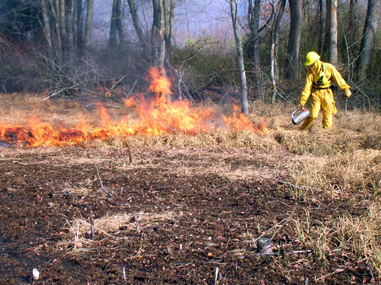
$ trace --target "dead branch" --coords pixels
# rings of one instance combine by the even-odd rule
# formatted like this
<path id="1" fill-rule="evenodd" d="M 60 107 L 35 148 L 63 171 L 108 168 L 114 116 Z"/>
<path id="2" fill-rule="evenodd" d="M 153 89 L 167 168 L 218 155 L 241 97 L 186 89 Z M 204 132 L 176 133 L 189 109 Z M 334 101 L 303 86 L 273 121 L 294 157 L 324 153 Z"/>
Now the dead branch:
<path id="1" fill-rule="evenodd" d="M 56 96 L 57 95 L 66 90 L 66 88 L 65 88 L 63 89 L 62 89 L 58 91 L 51 94 L 43 99 L 43 101 L 44 101 L 51 98 L 52 97 Z"/>
<path id="2" fill-rule="evenodd" d="M 109 89 L 112 90 L 115 88 L 116 88 L 116 86 L 128 75 L 126 75 L 122 77 L 118 80 L 114 82 L 113 83 L 112 87 Z"/>
<path id="3" fill-rule="evenodd" d="M 296 251 L 286 252 L 281 252 L 277 251 L 269 252 L 257 252 L 254 254 L 259 255 L 277 255 L 282 254 L 286 255 L 299 254 L 309 254 L 313 252 L 312 250 L 294 250 Z"/>
<path id="4" fill-rule="evenodd" d="M 96 164 L 94 164 L 97 171 L 98 177 L 101 185 L 101 189 L 110 197 L 113 197 L 111 193 L 110 193 L 104 188 L 102 180 L 101 180 L 98 168 Z"/>
<path id="5" fill-rule="evenodd" d="M 132 164 L 132 155 L 129 145 L 127 145 L 128 154 L 129 158 L 129 164 Z"/>
<path id="6" fill-rule="evenodd" d="M 301 186 L 299 187 L 291 183 L 279 180 L 280 179 L 272 178 L 275 180 L 283 184 L 289 185 L 297 189 L 310 188 L 312 187 L 306 186 Z"/>
<path id="7" fill-rule="evenodd" d="M 137 82 L 137 81 L 136 79 L 132 86 L 130 90 L 127 95 L 127 99 L 128 98 L 130 97 Z"/>
<path id="8" fill-rule="evenodd" d="M 98 104 L 103 107 L 112 108 L 120 108 L 120 106 L 112 105 L 108 105 L 96 103 L 91 103 L 86 105 L 85 104 L 85 108 L 87 108 L 94 105 Z"/>
<path id="9" fill-rule="evenodd" d="M 91 218 L 91 238 L 94 238 L 94 220 L 95 219 Z"/>
<path id="10" fill-rule="evenodd" d="M 79 86 L 81 84 L 76 84 L 70 87 L 64 88 L 51 94 L 43 99 L 43 101 L 44 101 L 53 97 L 59 94 L 64 91 L 73 89 Z"/>

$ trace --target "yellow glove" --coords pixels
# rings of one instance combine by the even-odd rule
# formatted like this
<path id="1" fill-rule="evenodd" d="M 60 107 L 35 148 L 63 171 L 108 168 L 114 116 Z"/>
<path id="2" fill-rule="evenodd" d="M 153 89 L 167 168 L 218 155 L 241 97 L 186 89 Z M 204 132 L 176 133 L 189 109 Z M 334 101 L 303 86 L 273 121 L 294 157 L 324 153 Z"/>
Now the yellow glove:
<path id="1" fill-rule="evenodd" d="M 344 91 L 344 95 L 348 98 L 350 98 L 352 94 L 350 90 L 349 89 Z"/>
<path id="2" fill-rule="evenodd" d="M 297 107 L 298 112 L 299 111 L 303 109 L 305 107 L 301 104 L 300 103 Z"/>

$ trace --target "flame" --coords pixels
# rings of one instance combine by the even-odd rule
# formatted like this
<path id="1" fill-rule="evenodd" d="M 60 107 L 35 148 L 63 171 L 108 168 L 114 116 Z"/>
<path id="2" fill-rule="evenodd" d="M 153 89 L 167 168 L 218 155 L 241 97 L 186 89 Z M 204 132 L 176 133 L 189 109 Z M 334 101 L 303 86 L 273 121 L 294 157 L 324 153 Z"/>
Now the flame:
<path id="1" fill-rule="evenodd" d="M 170 90 L 171 86 L 171 82 L 170 81 L 165 74 L 165 71 L 161 70 L 161 71 L 155 67 L 151 67 L 149 71 L 149 74 L 146 79 L 152 83 L 149 86 L 148 90 L 153 92 L 156 94 L 160 94 L 159 96 L 159 100 L 162 101 L 166 102 L 166 95 L 169 94 L 173 94 Z"/>
<path id="2" fill-rule="evenodd" d="M 192 106 L 191 102 L 187 100 L 170 102 L 168 98 L 172 95 L 170 80 L 166 77 L 165 72 L 161 71 L 156 68 L 151 68 L 147 77 L 150 83 L 148 90 L 155 96 L 149 97 L 139 94 L 124 101 L 125 107 L 131 110 L 132 114 L 124 117 L 118 122 L 114 122 L 101 104 L 97 104 L 97 109 L 101 117 L 100 126 L 96 127 L 89 125 L 84 118 L 80 117 L 80 122 L 75 128 L 67 128 L 63 126 L 55 129 L 49 122 L 43 122 L 37 117 L 28 118 L 27 127 L 15 126 L 0 122 L 0 143 L 14 145 L 35 147 L 40 146 L 56 146 L 73 145 L 98 138 L 103 139 L 115 136 L 125 137 L 141 133 L 153 135 L 158 135 L 170 132 L 182 132 L 193 134 L 218 128 L 231 128 L 239 130 L 245 130 L 267 134 L 268 130 L 264 120 L 256 125 L 240 112 L 238 106 L 234 105 L 234 111 L 232 116 L 227 117 L 210 108 Z M 132 113 L 137 115 L 137 119 L 133 119 Z"/>

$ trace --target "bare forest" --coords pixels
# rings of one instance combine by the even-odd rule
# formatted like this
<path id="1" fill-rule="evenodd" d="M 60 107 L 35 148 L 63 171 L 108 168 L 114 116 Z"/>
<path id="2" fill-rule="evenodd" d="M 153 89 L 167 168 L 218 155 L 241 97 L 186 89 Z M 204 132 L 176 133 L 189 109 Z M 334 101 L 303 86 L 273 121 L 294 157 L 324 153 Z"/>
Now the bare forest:
<path id="1" fill-rule="evenodd" d="M 28 0 L 18 1 L 2 0 L 0 7 L 0 284 L 379 284 L 381 280 L 381 98 L 380 0 L 357 1 L 353 0 L 270 0 Z M 309 131 L 302 131 L 292 118 L 305 83 L 305 61 L 308 51 L 318 52 L 322 61 L 332 63 L 350 86 L 352 97 L 346 98 L 341 88 L 333 92 L 338 112 L 333 118 L 333 128 L 323 130 L 321 113 Z"/>

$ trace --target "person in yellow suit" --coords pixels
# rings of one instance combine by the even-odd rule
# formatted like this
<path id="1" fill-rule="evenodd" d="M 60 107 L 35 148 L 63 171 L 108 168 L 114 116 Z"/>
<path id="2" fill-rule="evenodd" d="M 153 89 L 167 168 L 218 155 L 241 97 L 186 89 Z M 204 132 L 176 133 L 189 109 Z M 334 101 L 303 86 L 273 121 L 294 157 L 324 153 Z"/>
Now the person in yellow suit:
<path id="1" fill-rule="evenodd" d="M 306 60 L 305 65 L 308 69 L 305 82 L 305 86 L 300 97 L 298 108 L 299 110 L 303 108 L 309 98 L 310 98 L 310 116 L 304 120 L 301 126 L 302 131 L 310 128 L 313 123 L 318 117 L 321 108 L 323 113 L 322 124 L 324 129 L 332 128 L 332 116 L 337 113 L 331 87 L 334 82 L 344 91 L 344 95 L 348 98 L 352 95 L 350 87 L 342 77 L 341 75 L 332 64 L 323 62 L 320 60 L 320 56 L 315 52 L 311 51 L 306 56 Z"/>

